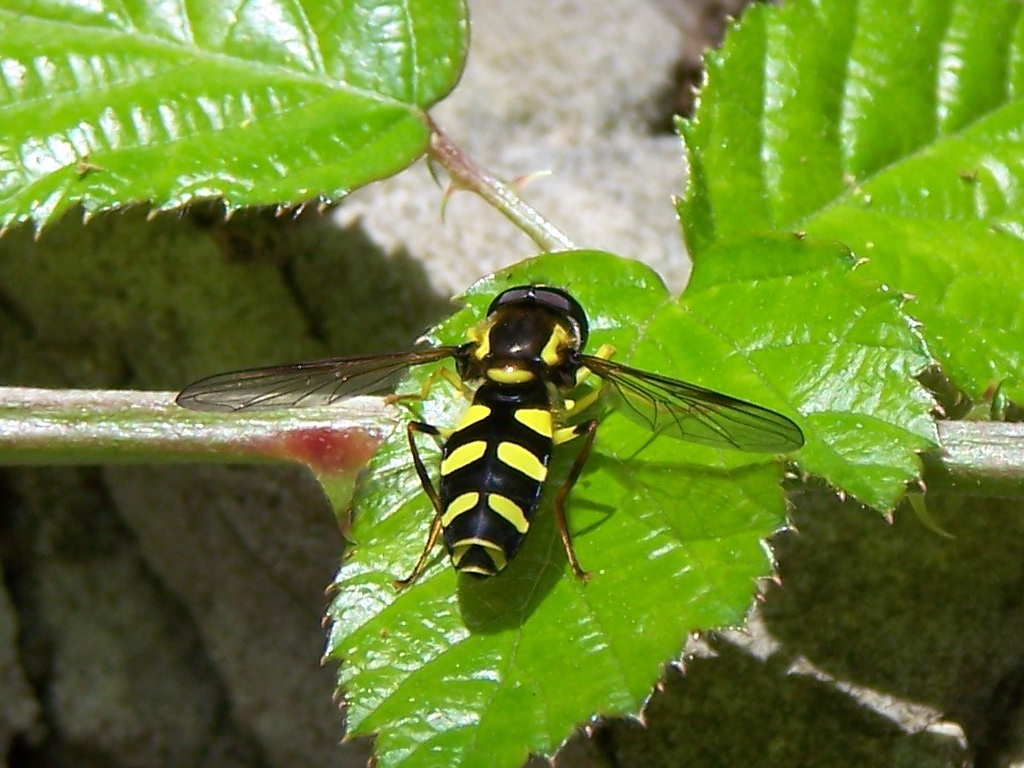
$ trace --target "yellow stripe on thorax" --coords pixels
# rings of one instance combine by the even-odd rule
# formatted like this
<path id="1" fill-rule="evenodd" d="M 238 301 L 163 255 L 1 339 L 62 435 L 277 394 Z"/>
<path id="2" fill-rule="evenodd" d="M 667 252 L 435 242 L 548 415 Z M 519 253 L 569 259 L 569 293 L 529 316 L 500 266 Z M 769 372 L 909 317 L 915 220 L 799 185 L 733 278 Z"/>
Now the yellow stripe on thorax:
<path id="1" fill-rule="evenodd" d="M 482 361 L 490 354 L 490 332 L 491 324 L 469 328 L 468 335 L 469 340 L 477 346 L 473 353 L 478 360 Z"/>
<path id="2" fill-rule="evenodd" d="M 547 474 L 547 467 L 532 452 L 520 445 L 509 442 L 503 442 L 498 445 L 497 454 L 498 459 L 507 465 L 519 471 L 538 482 L 543 482 Z"/>
<path id="3" fill-rule="evenodd" d="M 556 324 L 553 329 L 551 334 L 540 353 L 540 357 L 543 362 L 550 367 L 556 366 L 561 360 L 561 350 L 567 346 L 571 336 L 561 324 Z"/>
<path id="4" fill-rule="evenodd" d="M 487 448 L 486 442 L 477 440 L 458 447 L 446 458 L 441 462 L 441 475 L 444 476 L 452 473 L 470 464 L 484 456 Z"/>

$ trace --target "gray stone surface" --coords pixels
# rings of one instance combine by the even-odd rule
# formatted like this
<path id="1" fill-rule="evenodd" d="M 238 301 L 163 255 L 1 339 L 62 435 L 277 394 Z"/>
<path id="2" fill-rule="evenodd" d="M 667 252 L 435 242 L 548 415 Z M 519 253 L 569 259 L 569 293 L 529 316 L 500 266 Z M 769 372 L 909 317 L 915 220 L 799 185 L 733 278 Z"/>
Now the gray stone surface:
<path id="1" fill-rule="evenodd" d="M 0 589 L 0 703 L 0 768 L 8 766 L 6 756 L 14 738 L 19 734 L 28 734 L 40 714 L 40 706 L 27 680 L 20 657 L 18 640 L 19 619 L 7 589 Z"/>
<path id="2" fill-rule="evenodd" d="M 682 23 L 691 16 L 683 2 L 681 16 L 667 13 L 661 5 L 647 1 L 527 0 L 511 3 L 494 0 L 472 0 L 473 37 L 466 74 L 455 92 L 433 111 L 436 120 L 458 145 L 487 170 L 507 180 L 546 170 L 551 176 L 532 180 L 525 188 L 523 197 L 581 247 L 605 249 L 647 262 L 657 268 L 676 289 L 682 287 L 689 269 L 670 197 L 682 191 L 685 175 L 679 140 L 658 123 L 673 85 L 672 77 L 683 43 Z M 431 285 L 441 293 L 457 293 L 478 277 L 538 252 L 536 246 L 495 211 L 470 194 L 455 194 L 441 219 L 441 193 L 423 163 L 395 177 L 355 192 L 337 211 L 341 222 L 357 222 L 387 250 L 406 249 L 428 264 Z"/>
<path id="3" fill-rule="evenodd" d="M 210 658 L 229 693 L 232 715 L 252 729 L 272 765 L 341 765 L 343 756 L 336 746 L 343 732 L 342 718 L 332 700 L 334 671 L 319 664 L 324 642 L 320 621 L 326 601 L 324 587 L 332 578 L 342 547 L 340 532 L 321 490 L 307 470 L 297 467 L 187 467 L 174 470 L 136 467 L 107 469 L 106 474 L 114 501 L 156 574 L 184 602 Z"/>
<path id="4" fill-rule="evenodd" d="M 208 662 L 197 634 L 180 602 L 154 578 L 138 549 L 114 511 L 96 470 L 36 469 L 13 474 L 10 498 L 4 508 L 4 573 L 12 588 L 24 632 L 17 646 L 43 706 L 37 713 L 40 726 L 20 733 L 29 753 L 53 765 L 76 759 L 88 766 L 90 760 L 140 768 L 180 765 L 226 768 L 248 764 L 260 754 L 256 741 L 230 726 L 228 699 L 215 668 Z M 19 710 L 4 698 L 5 718 Z M 241 760 L 211 760 L 211 755 L 236 756 Z"/>

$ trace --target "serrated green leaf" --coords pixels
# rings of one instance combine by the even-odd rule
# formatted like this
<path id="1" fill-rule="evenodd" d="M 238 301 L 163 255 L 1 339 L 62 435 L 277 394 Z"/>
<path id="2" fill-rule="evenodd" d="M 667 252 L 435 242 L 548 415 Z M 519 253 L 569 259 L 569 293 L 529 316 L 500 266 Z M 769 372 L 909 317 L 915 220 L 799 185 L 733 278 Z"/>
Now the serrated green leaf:
<path id="1" fill-rule="evenodd" d="M 690 365 L 678 360 L 673 369 L 685 379 L 704 369 L 735 370 L 731 380 L 742 381 L 745 396 L 765 406 L 802 413 L 806 444 L 797 457 L 803 470 L 819 476 L 877 509 L 891 510 L 902 495 L 905 484 L 920 475 L 921 467 L 917 452 L 938 444 L 932 413 L 934 402 L 914 379 L 932 360 L 916 329 L 902 311 L 903 298 L 861 279 L 850 253 L 840 246 L 783 236 L 736 239 L 721 244 L 695 265 L 693 276 L 680 304 L 693 319 L 683 332 L 689 341 L 703 335 L 711 339 L 702 360 Z M 651 340 L 666 335 L 651 329 Z"/>
<path id="2" fill-rule="evenodd" d="M 303 0 L 215 0 L 196 4 L 143 0 L 129 4 L 105 0 L 84 4 L 60 0 L 9 0 L 0 11 L 0 198 L 0 231 L 22 220 L 44 225 L 77 202 L 89 213 L 142 200 L 167 209 L 201 198 L 222 198 L 229 209 L 245 205 L 301 202 L 316 197 L 330 201 L 365 183 L 399 171 L 423 152 L 429 134 L 422 111 L 443 97 L 456 83 L 464 63 L 467 24 L 463 0 L 336 0 L 326 3 Z"/>
<path id="3" fill-rule="evenodd" d="M 739 623 L 749 606 L 756 580 L 771 570 L 762 540 L 786 521 L 780 467 L 769 456 L 713 450 L 666 438 L 657 439 L 614 411 L 602 419 L 595 446 L 569 504 L 577 556 L 594 577 L 585 586 L 571 576 L 550 509 L 550 497 L 575 453 L 560 452 L 538 516 L 519 555 L 502 575 L 481 582 L 457 575 L 439 552 L 416 585 L 396 594 L 391 580 L 408 575 L 424 543 L 433 511 L 419 488 L 402 429 L 385 442 L 355 503 L 350 558 L 336 577 L 328 655 L 342 662 L 338 683 L 347 692 L 349 730 L 355 734 L 374 733 L 381 766 L 519 766 L 529 753 L 552 753 L 591 714 L 637 714 L 666 661 L 676 656 L 690 630 Z M 498 290 L 531 281 L 565 286 L 589 309 L 593 347 L 611 342 L 621 360 L 727 392 L 791 414 L 807 427 L 808 444 L 796 458 L 852 484 L 868 498 L 893 499 L 916 468 L 913 450 L 929 444 L 929 404 L 902 372 L 927 360 L 897 300 L 851 276 L 852 259 L 842 248 L 769 237 L 707 264 L 731 263 L 738 271 L 725 273 L 700 264 L 686 296 L 673 302 L 648 268 L 598 251 L 553 254 L 525 262 L 478 284 L 465 297 L 467 306 L 431 335 L 435 343 L 460 343 Z M 466 401 L 445 384 L 436 384 L 417 416 L 444 427 L 455 422 Z M 853 360 L 893 371 L 877 379 L 831 386 L 819 368 Z M 850 417 L 864 420 L 863 441 L 844 440 Z M 425 439 L 420 446 L 428 466 L 436 466 L 437 453 Z M 881 459 L 870 452 L 871 441 L 886 440 Z M 824 308 L 810 318 L 800 310 L 803 303 Z"/>
<path id="4" fill-rule="evenodd" d="M 843 242 L 868 261 L 861 275 L 917 297 L 907 310 L 922 321 L 927 344 L 956 383 L 977 399 L 994 382 L 1006 380 L 1005 391 L 1019 403 L 1024 397 L 1024 316 L 1018 311 L 1024 275 L 1024 200 L 1018 191 L 1024 176 L 1022 133 L 1024 69 L 1024 4 L 998 0 L 980 6 L 972 0 L 791 0 L 781 6 L 752 6 L 729 35 L 723 50 L 709 56 L 707 81 L 695 119 L 681 128 L 692 172 L 679 210 L 687 241 L 697 261 L 716 243 L 749 232 L 798 231 Z"/>

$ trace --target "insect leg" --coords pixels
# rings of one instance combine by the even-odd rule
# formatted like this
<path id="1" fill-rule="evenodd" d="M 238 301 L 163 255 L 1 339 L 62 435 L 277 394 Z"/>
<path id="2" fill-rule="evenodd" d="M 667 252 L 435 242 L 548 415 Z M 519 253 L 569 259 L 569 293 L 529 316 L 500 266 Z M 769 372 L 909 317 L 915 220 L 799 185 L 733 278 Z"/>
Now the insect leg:
<path id="1" fill-rule="evenodd" d="M 562 443 L 586 433 L 585 441 L 581 450 L 570 470 L 565 482 L 555 497 L 554 504 L 557 524 L 570 566 L 575 576 L 586 583 L 590 574 L 582 569 L 574 552 L 565 514 L 565 502 L 569 493 L 577 481 L 590 452 L 595 437 L 598 424 L 597 420 L 591 420 L 560 430 L 555 434 L 555 443 Z"/>
<path id="2" fill-rule="evenodd" d="M 422 422 L 412 421 L 407 424 L 407 436 L 415 468 L 422 487 L 435 509 L 435 514 L 425 546 L 411 574 L 405 579 L 396 580 L 392 583 L 396 589 L 402 589 L 412 584 L 420 575 L 432 550 L 436 544 L 441 528 L 441 520 L 443 511 L 440 499 L 419 453 L 415 440 L 414 434 L 418 432 L 435 436 L 441 433 L 435 426 Z"/>
<path id="3" fill-rule="evenodd" d="M 392 394 L 385 397 L 385 402 L 390 405 L 404 401 L 421 401 L 426 399 L 439 378 L 448 382 L 464 396 L 470 398 L 470 392 L 465 383 L 455 372 L 442 365 L 436 368 L 429 374 L 419 392 L 415 392 L 403 394 Z"/>

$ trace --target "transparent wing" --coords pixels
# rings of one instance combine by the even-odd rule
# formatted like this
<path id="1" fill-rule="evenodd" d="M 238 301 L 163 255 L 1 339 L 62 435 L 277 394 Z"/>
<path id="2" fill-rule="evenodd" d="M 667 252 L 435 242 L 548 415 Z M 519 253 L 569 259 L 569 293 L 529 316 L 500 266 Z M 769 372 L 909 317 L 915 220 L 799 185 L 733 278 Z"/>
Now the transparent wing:
<path id="1" fill-rule="evenodd" d="M 710 446 L 769 453 L 792 451 L 803 445 L 805 439 L 799 427 L 789 418 L 773 411 L 702 387 L 591 356 L 582 356 L 582 362 L 610 385 L 620 398 L 624 415 L 657 433 Z"/>
<path id="2" fill-rule="evenodd" d="M 199 411 L 237 411 L 251 409 L 273 409 L 329 405 L 341 399 L 361 395 L 391 393 L 401 372 L 411 366 L 438 361 L 454 355 L 460 348 L 452 346 L 380 355 L 342 357 L 218 374 L 190 384 L 177 395 L 176 403 L 186 408 Z"/>

